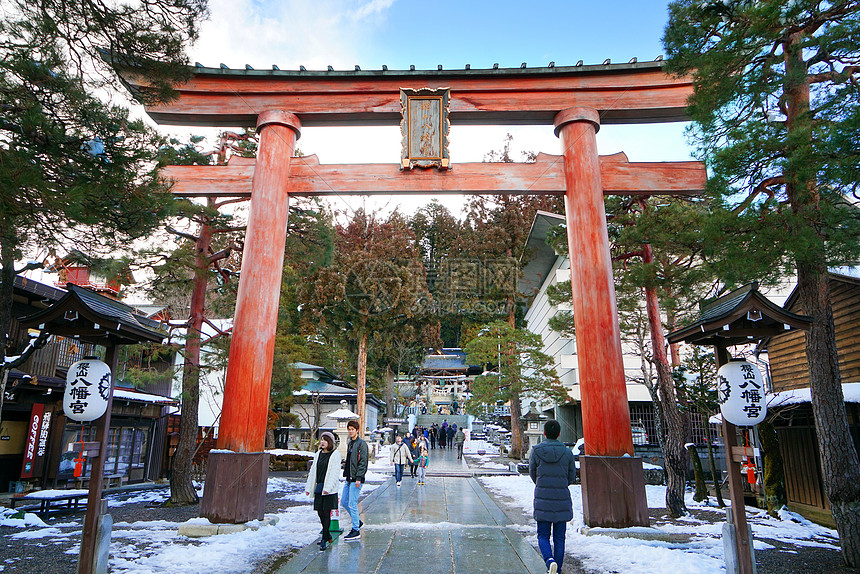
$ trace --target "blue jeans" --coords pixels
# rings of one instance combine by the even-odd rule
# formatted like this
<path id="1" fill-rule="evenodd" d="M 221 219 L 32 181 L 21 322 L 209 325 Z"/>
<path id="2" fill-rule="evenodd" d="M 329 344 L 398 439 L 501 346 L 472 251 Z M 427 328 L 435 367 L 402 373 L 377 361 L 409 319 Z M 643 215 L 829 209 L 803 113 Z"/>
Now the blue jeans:
<path id="1" fill-rule="evenodd" d="M 559 570 L 561 569 L 564 556 L 565 542 L 566 522 L 557 522 L 537 521 L 537 535 L 539 548 L 545 562 L 552 557 L 558 565 Z M 551 530 L 553 540 L 552 547 L 550 544 L 550 536 Z"/>
<path id="2" fill-rule="evenodd" d="M 401 482 L 403 474 L 403 469 L 404 465 L 395 463 L 394 466 L 394 477 L 396 482 Z"/>
<path id="3" fill-rule="evenodd" d="M 358 508 L 358 501 L 361 489 L 361 487 L 356 487 L 355 482 L 347 482 L 344 487 L 341 498 L 341 506 L 347 509 L 347 511 L 352 521 L 352 529 L 358 531 L 360 522 Z"/>

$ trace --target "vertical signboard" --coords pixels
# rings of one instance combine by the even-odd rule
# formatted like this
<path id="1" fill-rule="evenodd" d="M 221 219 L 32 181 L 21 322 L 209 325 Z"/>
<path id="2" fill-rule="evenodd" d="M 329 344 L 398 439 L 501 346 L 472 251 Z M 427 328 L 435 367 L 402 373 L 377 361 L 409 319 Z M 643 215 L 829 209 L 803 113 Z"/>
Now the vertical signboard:
<path id="1" fill-rule="evenodd" d="M 401 111 L 402 115 L 401 126 L 402 144 L 401 167 L 405 169 L 415 167 L 427 168 L 434 167 L 446 169 L 449 167 L 448 136 L 450 123 L 448 118 L 450 93 L 449 88 L 430 89 L 426 88 L 417 90 L 401 88 Z"/>
<path id="2" fill-rule="evenodd" d="M 44 404 L 40 403 L 33 404 L 30 417 L 28 421 L 27 434 L 21 474 L 21 478 L 32 478 L 34 475 L 34 463 L 37 455 L 37 451 L 44 409 Z"/>

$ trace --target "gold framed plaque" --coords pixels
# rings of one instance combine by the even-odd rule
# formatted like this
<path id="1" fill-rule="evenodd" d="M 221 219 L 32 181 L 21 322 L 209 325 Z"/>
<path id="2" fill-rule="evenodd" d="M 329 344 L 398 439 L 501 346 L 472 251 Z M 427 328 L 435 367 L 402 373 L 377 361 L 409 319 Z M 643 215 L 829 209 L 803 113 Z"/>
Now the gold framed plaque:
<path id="1" fill-rule="evenodd" d="M 401 169 L 410 169 L 414 167 L 427 168 L 435 167 L 447 170 L 450 161 L 448 152 L 449 114 L 450 88 L 431 89 L 427 88 L 417 89 L 401 88 L 401 126 L 402 142 Z"/>

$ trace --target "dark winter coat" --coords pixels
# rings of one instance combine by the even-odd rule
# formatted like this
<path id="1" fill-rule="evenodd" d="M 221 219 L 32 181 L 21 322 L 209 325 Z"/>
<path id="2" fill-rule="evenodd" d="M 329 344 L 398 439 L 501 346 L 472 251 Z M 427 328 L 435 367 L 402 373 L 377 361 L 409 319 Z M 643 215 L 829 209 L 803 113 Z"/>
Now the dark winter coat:
<path id="1" fill-rule="evenodd" d="M 347 456 L 344 471 L 344 477 L 349 481 L 355 481 L 364 482 L 368 466 L 369 450 L 366 442 L 358 436 L 355 440 L 350 440 L 347 449 Z"/>
<path id="2" fill-rule="evenodd" d="M 574 483 L 576 474 L 575 464 L 572 452 L 562 443 L 556 440 L 547 439 L 534 447 L 530 456 L 529 465 L 529 474 L 535 484 L 534 501 L 534 517 L 535 521 L 552 522 L 566 522 L 572 520 L 573 516 L 571 499 L 568 486 Z"/>

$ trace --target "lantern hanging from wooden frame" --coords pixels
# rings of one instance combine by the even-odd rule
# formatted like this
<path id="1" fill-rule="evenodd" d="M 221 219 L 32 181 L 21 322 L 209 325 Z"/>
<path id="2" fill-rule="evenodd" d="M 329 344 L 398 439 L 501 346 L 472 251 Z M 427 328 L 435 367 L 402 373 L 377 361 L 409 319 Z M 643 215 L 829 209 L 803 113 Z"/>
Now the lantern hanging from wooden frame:
<path id="1" fill-rule="evenodd" d="M 762 375 L 757 366 L 745 360 L 733 360 L 720 367 L 717 374 L 717 387 L 721 413 L 725 420 L 739 426 L 753 426 L 763 421 L 767 413 L 765 390 Z"/>
<path id="2" fill-rule="evenodd" d="M 79 422 L 92 422 L 105 414 L 111 396 L 113 385 L 113 379 L 109 366 L 102 361 L 92 358 L 86 358 L 75 363 L 69 367 L 64 395 L 63 406 L 64 413 L 69 419 Z"/>

